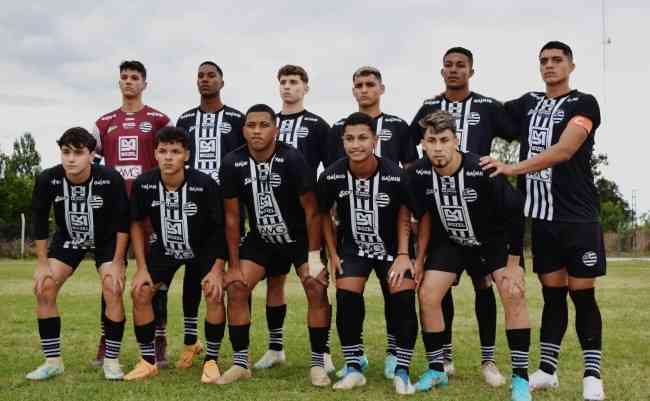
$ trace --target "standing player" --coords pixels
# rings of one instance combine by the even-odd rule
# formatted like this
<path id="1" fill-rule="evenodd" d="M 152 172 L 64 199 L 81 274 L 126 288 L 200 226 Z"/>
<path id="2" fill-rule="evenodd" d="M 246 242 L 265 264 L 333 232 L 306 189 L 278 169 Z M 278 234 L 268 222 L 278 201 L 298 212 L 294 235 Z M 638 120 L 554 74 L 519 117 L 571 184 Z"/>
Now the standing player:
<path id="1" fill-rule="evenodd" d="M 380 106 L 381 96 L 385 93 L 385 88 L 380 71 L 373 67 L 364 66 L 354 71 L 352 93 L 358 105 L 358 111 L 369 115 L 372 119 L 374 129 L 378 138 L 375 150 L 376 155 L 405 166 L 417 159 L 417 151 L 410 137 L 407 123 L 399 117 L 383 113 Z M 386 321 L 387 339 L 387 347 L 384 368 L 384 375 L 391 380 L 397 363 L 396 333 L 390 309 L 390 292 L 384 281 L 380 280 L 384 301 L 384 313 Z M 345 119 L 341 119 L 333 125 L 328 136 L 328 154 L 326 163 L 327 167 L 345 155 L 342 139 Z M 362 356 L 362 369 L 367 369 L 367 358 Z M 337 373 L 341 376 L 345 375 L 345 368 Z"/>
<path id="2" fill-rule="evenodd" d="M 520 189 L 526 196 L 524 215 L 532 219 L 532 245 L 534 269 L 542 285 L 544 304 L 540 333 L 541 357 L 540 367 L 531 377 L 530 385 L 534 390 L 559 386 L 556 370 L 561 342 L 568 324 L 568 311 L 566 296 L 568 292 L 576 308 L 576 330 L 583 352 L 584 363 L 583 396 L 585 400 L 601 400 L 605 397 L 600 373 L 602 344 L 602 319 L 595 297 L 596 278 L 607 273 L 602 231 L 599 219 L 599 201 L 590 164 L 593 151 L 595 131 L 601 123 L 598 103 L 593 96 L 570 88 L 569 80 L 574 68 L 572 48 L 561 42 L 553 41 L 544 45 L 539 53 L 540 71 L 546 87 L 546 92 L 530 92 L 505 105 L 519 124 L 521 135 L 520 163 L 507 165 L 487 157 L 482 162 L 485 168 L 496 168 L 495 174 L 517 176 Z"/>
<path id="3" fill-rule="evenodd" d="M 279 69 L 277 76 L 282 104 L 282 110 L 277 115 L 278 135 L 277 140 L 291 145 L 301 152 L 312 171 L 313 176 L 317 179 L 317 171 L 320 164 L 324 161 L 326 150 L 326 142 L 329 126 L 321 117 L 308 111 L 304 107 L 304 98 L 309 90 L 307 73 L 302 67 L 294 65 L 285 65 Z M 267 278 L 267 302 L 266 311 L 267 325 L 269 332 L 269 348 L 262 358 L 255 363 L 254 367 L 260 369 L 272 367 L 274 364 L 284 362 L 286 358 L 283 349 L 283 327 L 287 308 L 284 291 L 286 274 Z M 334 370 L 328 346 L 326 358 L 326 367 Z"/>
<path id="4" fill-rule="evenodd" d="M 211 61 L 205 61 L 199 65 L 197 76 L 197 87 L 201 97 L 199 106 L 185 112 L 178 119 L 176 126 L 184 129 L 189 134 L 189 145 L 190 157 L 188 162 L 189 166 L 210 176 L 218 183 L 218 171 L 223 156 L 244 143 L 242 131 L 243 121 L 243 116 L 239 111 L 223 104 L 220 94 L 224 86 L 223 73 L 221 68 L 215 63 Z M 200 281 L 183 279 L 184 342 L 185 346 L 176 364 L 180 368 L 191 368 L 193 358 L 201 352 L 203 348 L 197 337 L 198 311 L 201 298 Z"/>
<path id="5" fill-rule="evenodd" d="M 333 271 L 336 276 L 337 298 L 337 326 L 346 362 L 347 370 L 345 376 L 334 385 L 334 389 L 351 389 L 365 384 L 366 380 L 361 371 L 361 335 L 365 312 L 363 291 L 370 272 L 374 270 L 382 284 L 389 289 L 392 318 L 396 337 L 397 363 L 393 373 L 395 389 L 398 394 L 412 394 L 416 391 L 409 379 L 409 368 L 417 333 L 417 317 L 415 307 L 415 283 L 412 276 L 413 270 L 408 251 L 408 239 L 410 231 L 410 216 L 414 208 L 414 203 L 405 173 L 395 162 L 373 155 L 378 139 L 373 129 L 372 118 L 364 113 L 356 112 L 345 119 L 343 141 L 347 157 L 339 160 L 325 170 L 318 181 L 318 198 L 325 237 Z M 335 204 L 337 217 L 340 221 L 339 229 L 335 231 L 330 211 Z"/>
<path id="6" fill-rule="evenodd" d="M 426 129 L 422 143 L 425 156 L 409 168 L 409 176 L 421 208 L 425 211 L 418 230 L 418 253 L 416 261 L 416 280 L 420 283 L 419 292 L 423 337 L 429 368 L 415 385 L 418 390 L 425 391 L 448 382 L 443 364 L 444 326 L 441 305 L 442 299 L 465 266 L 471 275 L 481 276 L 490 275 L 496 283 L 505 312 L 506 333 L 511 354 L 512 372 L 512 401 L 531 401 L 528 385 L 528 355 L 530 343 L 530 327 L 525 296 L 524 272 L 520 265 L 523 237 L 522 201 L 520 195 L 503 177 L 491 178 L 481 170 L 478 155 L 458 151 L 459 140 L 455 132 L 455 118 L 448 112 L 439 110 L 425 117 L 421 122 Z"/>
<path id="7" fill-rule="evenodd" d="M 133 181 L 138 175 L 155 167 L 156 163 L 154 156 L 154 139 L 158 130 L 164 126 L 171 125 L 170 120 L 166 115 L 144 104 L 142 99 L 142 95 L 147 86 L 147 72 L 143 64 L 138 61 L 123 61 L 119 67 L 120 74 L 119 85 L 122 96 L 122 103 L 121 107 L 100 117 L 95 123 L 93 134 L 97 141 L 97 154 L 103 156 L 106 166 L 116 169 L 126 181 L 127 192 L 130 192 Z M 159 366 L 166 366 L 166 336 L 165 331 L 167 310 L 166 305 L 166 289 L 162 288 L 157 294 L 156 305 L 157 326 L 156 349 L 160 362 Z M 105 344 L 105 338 L 102 333 L 96 358 L 95 364 L 100 364 L 104 354 Z M 105 303 L 102 299 L 102 317 Z M 102 332 L 103 334 L 105 325 L 102 319 Z"/>
<path id="8" fill-rule="evenodd" d="M 102 287 L 102 297 L 107 302 L 103 317 L 106 333 L 106 348 L 103 363 L 104 376 L 108 379 L 120 379 L 124 376 L 118 360 L 125 321 L 122 297 L 125 269 L 125 254 L 128 241 L 128 202 L 124 180 L 115 170 L 92 164 L 95 154 L 96 141 L 90 133 L 82 128 L 76 127 L 66 131 L 57 142 L 61 152 L 62 164 L 46 170 L 37 177 L 32 202 L 35 239 L 38 260 L 34 278 L 34 290 L 37 302 L 38 325 L 42 349 L 47 361 L 25 377 L 31 380 L 44 380 L 64 372 L 64 366 L 61 357 L 60 344 L 61 320 L 56 302 L 59 290 L 80 264 L 88 251 L 93 252 Z M 49 214 L 53 206 L 57 230 L 48 250 Z"/>
<path id="9" fill-rule="evenodd" d="M 472 51 L 461 47 L 452 47 L 444 53 L 441 72 L 445 85 L 444 93 L 424 102 L 411 123 L 410 130 L 413 140 L 419 144 L 425 130 L 419 125 L 419 121 L 432 112 L 438 110 L 446 110 L 454 116 L 457 129 L 456 133 L 459 139 L 459 147 L 462 152 L 471 152 L 482 156 L 490 154 L 493 138 L 500 137 L 509 141 L 515 139 L 517 134 L 503 106 L 496 100 L 471 91 L 469 87 L 469 80 L 474 75 Z M 475 292 L 475 312 L 478 323 L 481 348 L 481 371 L 487 383 L 495 387 L 504 384 L 505 380 L 496 365 L 494 356 L 495 352 L 497 309 L 491 279 L 487 277 L 471 277 Z M 454 375 L 452 340 L 452 328 L 454 313 L 453 298 L 451 288 L 443 300 L 443 314 L 445 318 L 445 345 L 444 349 L 445 369 L 449 375 Z"/>
<path id="10" fill-rule="evenodd" d="M 258 282 L 264 278 L 287 274 L 293 264 L 302 282 L 308 302 L 308 323 L 311 348 L 311 383 L 316 386 L 327 386 L 331 382 L 325 370 L 325 356 L 330 323 L 330 306 L 327 295 L 327 272 L 320 258 L 321 231 L 314 189 L 314 176 L 300 152 L 290 145 L 276 142 L 277 130 L 275 113 L 269 106 L 259 104 L 253 106 L 246 112 L 244 134 L 247 144 L 226 156 L 221 164 L 220 176 L 226 213 L 226 236 L 229 254 L 228 289 L 228 315 L 230 339 L 234 350 L 234 365 L 222 375 L 219 384 L 225 384 L 251 377 L 248 362 L 250 315 L 248 297 Z M 239 225 L 240 204 L 245 205 L 250 217 L 251 228 L 240 248 Z"/>
<path id="11" fill-rule="evenodd" d="M 169 286 L 176 271 L 184 264 L 186 271 L 185 280 L 193 281 L 193 286 L 203 286 L 206 298 L 206 310 L 205 330 L 207 349 L 201 382 L 214 384 L 220 375 L 217 363 L 219 350 L 225 327 L 225 312 L 222 300 L 225 248 L 222 201 L 216 182 L 208 176 L 194 169 L 185 169 L 185 164 L 189 158 L 188 139 L 183 129 L 174 127 L 167 127 L 160 130 L 155 139 L 155 154 L 159 167 L 140 175 L 135 181 L 131 198 L 131 232 L 136 257 L 137 269 L 132 281 L 132 293 L 135 332 L 142 358 L 132 371 L 125 376 L 124 380 L 138 380 L 157 375 L 158 370 L 154 346 L 155 331 L 152 304 L 153 293 L 163 284 Z M 149 252 L 145 252 L 145 233 L 143 221 L 150 219 L 154 232 L 154 240 L 148 243 Z"/>

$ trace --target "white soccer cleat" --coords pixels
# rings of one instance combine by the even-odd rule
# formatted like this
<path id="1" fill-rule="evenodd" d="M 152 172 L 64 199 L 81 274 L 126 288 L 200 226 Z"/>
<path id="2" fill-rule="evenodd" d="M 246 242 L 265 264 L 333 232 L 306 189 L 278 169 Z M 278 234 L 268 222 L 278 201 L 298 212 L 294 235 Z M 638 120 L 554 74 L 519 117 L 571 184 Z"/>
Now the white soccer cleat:
<path id="1" fill-rule="evenodd" d="M 541 370 L 536 370 L 529 378 L 529 387 L 531 391 L 548 389 L 555 388 L 559 388 L 559 381 L 557 376 L 557 372 L 551 375 Z"/>
<path id="2" fill-rule="evenodd" d="M 451 376 L 455 375 L 455 369 L 453 361 L 451 361 L 445 360 L 443 364 L 444 368 L 444 372 L 447 373 L 447 376 Z"/>
<path id="3" fill-rule="evenodd" d="M 400 395 L 410 395 L 414 394 L 416 390 L 414 386 L 411 382 L 408 373 L 404 370 L 400 369 L 393 377 L 393 382 L 396 393 Z"/>
<path id="4" fill-rule="evenodd" d="M 124 373 L 122 369 L 118 359 L 104 358 L 102 366 L 104 374 L 105 379 L 110 380 L 122 380 L 124 376 Z"/>
<path id="5" fill-rule="evenodd" d="M 45 380 L 64 373 L 64 366 L 62 360 L 59 358 L 48 358 L 44 363 L 34 370 L 25 375 L 26 379 L 38 381 Z"/>
<path id="6" fill-rule="evenodd" d="M 327 353 L 325 354 L 324 355 L 324 361 L 325 369 L 328 374 L 331 373 L 335 372 L 336 368 L 334 364 L 332 359 L 331 354 Z"/>
<path id="7" fill-rule="evenodd" d="M 310 379 L 313 386 L 319 387 L 323 387 L 331 385 L 331 381 L 327 373 L 325 368 L 318 366 L 313 366 L 310 370 Z"/>
<path id="8" fill-rule="evenodd" d="M 223 385 L 230 384 L 234 382 L 239 381 L 250 379 L 252 376 L 250 369 L 246 369 L 242 367 L 237 365 L 233 365 L 226 371 L 220 376 L 216 379 L 216 384 Z"/>
<path id="9" fill-rule="evenodd" d="M 586 401 L 600 401 L 605 399 L 603 384 L 601 379 L 591 376 L 583 378 L 583 399 Z"/>
<path id="10" fill-rule="evenodd" d="M 364 386 L 366 383 L 366 378 L 362 373 L 355 370 L 349 370 L 347 374 L 340 380 L 336 382 L 333 386 L 333 390 L 350 390 L 354 388 Z"/>
<path id="11" fill-rule="evenodd" d="M 286 358 L 285 354 L 283 350 L 279 351 L 273 350 L 267 350 L 265 354 L 255 363 L 254 368 L 257 369 L 267 369 L 273 367 L 274 365 L 286 362 Z"/>
<path id="12" fill-rule="evenodd" d="M 491 361 L 481 364 L 481 371 L 486 383 L 493 387 L 498 387 L 504 384 L 506 380 L 499 370 L 495 363 Z"/>

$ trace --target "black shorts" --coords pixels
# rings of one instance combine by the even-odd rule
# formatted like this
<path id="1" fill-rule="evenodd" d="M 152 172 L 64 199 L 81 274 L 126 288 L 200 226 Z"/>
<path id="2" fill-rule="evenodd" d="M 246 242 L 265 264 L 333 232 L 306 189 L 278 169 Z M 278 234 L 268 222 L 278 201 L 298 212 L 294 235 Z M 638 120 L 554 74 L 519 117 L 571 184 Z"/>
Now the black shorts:
<path id="1" fill-rule="evenodd" d="M 362 257 L 355 255 L 345 255 L 341 257 L 341 266 L 343 271 L 343 275 L 336 271 L 336 278 L 355 277 L 369 277 L 370 273 L 374 270 L 377 276 L 380 281 L 385 281 L 389 270 L 393 262 L 373 259 Z"/>
<path id="2" fill-rule="evenodd" d="M 103 264 L 112 261 L 115 253 L 116 245 L 116 239 L 105 241 L 100 244 L 96 244 L 94 248 L 83 249 L 71 247 L 68 241 L 63 241 L 55 239 L 50 243 L 48 251 L 48 258 L 52 258 L 60 261 L 71 267 L 75 271 L 88 252 L 94 253 L 95 264 L 97 269 Z"/>
<path id="3" fill-rule="evenodd" d="M 266 277 L 274 277 L 288 274 L 292 265 L 297 269 L 308 261 L 308 245 L 306 239 L 301 238 L 292 243 L 279 245 L 267 243 L 257 235 L 251 231 L 247 235 L 240 247 L 240 260 L 249 260 L 263 267 L 266 272 Z"/>
<path id="4" fill-rule="evenodd" d="M 472 278 L 476 279 L 484 277 L 501 268 L 506 266 L 508 258 L 508 249 L 504 239 L 496 239 L 474 247 L 462 246 L 447 239 L 434 244 L 430 244 L 427 258 L 425 262 L 425 270 L 432 270 L 443 271 L 457 274 L 457 278 L 465 269 Z"/>
<path id="5" fill-rule="evenodd" d="M 195 285 L 200 285 L 201 281 L 213 266 L 214 261 L 206 258 L 194 258 L 196 259 L 178 260 L 147 260 L 148 271 L 154 285 L 159 284 L 164 284 L 169 288 L 177 270 L 183 265 L 185 265 L 185 273 L 184 280 L 193 280 Z"/>
<path id="6" fill-rule="evenodd" d="M 550 273 L 565 268 L 570 276 L 581 278 L 590 278 L 606 275 L 606 257 L 602 229 L 599 223 L 581 223 L 551 222 L 534 219 L 532 226 L 532 239 L 533 269 L 535 273 L 540 274 Z"/>

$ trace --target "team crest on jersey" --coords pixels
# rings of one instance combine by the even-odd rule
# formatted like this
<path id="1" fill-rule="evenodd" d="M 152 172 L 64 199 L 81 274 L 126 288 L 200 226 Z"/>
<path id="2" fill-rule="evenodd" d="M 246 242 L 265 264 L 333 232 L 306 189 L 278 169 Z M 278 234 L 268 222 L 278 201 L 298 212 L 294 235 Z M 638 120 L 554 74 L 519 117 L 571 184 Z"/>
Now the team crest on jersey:
<path id="1" fill-rule="evenodd" d="M 183 213 L 187 216 L 195 216 L 198 211 L 198 207 L 196 203 L 192 202 L 188 202 L 183 205 Z"/>
<path id="2" fill-rule="evenodd" d="M 276 188 L 280 186 L 282 182 L 282 180 L 280 174 L 276 173 L 272 173 L 270 177 L 270 183 L 272 187 Z"/>
<path id="3" fill-rule="evenodd" d="M 220 126 L 219 131 L 222 134 L 227 134 L 231 132 L 232 130 L 232 126 L 230 123 L 223 121 Z"/>
<path id="4" fill-rule="evenodd" d="M 119 138 L 118 149 L 118 160 L 125 161 L 138 160 L 138 136 L 123 136 Z"/>
<path id="5" fill-rule="evenodd" d="M 393 135 L 391 130 L 387 129 L 382 129 L 380 133 L 378 135 L 379 139 L 383 141 L 387 141 L 391 140 L 392 136 Z"/>
<path id="6" fill-rule="evenodd" d="M 113 125 L 112 125 L 108 127 L 107 130 L 107 134 L 118 128 L 117 126 Z"/>
<path id="7" fill-rule="evenodd" d="M 102 197 L 94 194 L 88 202 L 90 206 L 94 209 L 98 209 L 102 207 L 103 205 L 103 199 Z"/>
<path id="8" fill-rule="evenodd" d="M 153 126 L 150 122 L 146 121 L 144 121 L 139 124 L 139 130 L 143 133 L 148 133 L 152 131 L 153 127 Z"/>
<path id="9" fill-rule="evenodd" d="M 559 123 L 563 120 L 565 116 L 565 112 L 563 110 L 559 109 L 552 114 L 552 119 L 555 124 Z"/>
<path id="10" fill-rule="evenodd" d="M 480 118 L 481 120 L 480 114 L 477 112 L 470 112 L 468 116 L 468 124 L 472 126 L 477 125 L 480 123 Z"/>
<path id="11" fill-rule="evenodd" d="M 378 206 L 381 207 L 385 207 L 389 205 L 390 203 L 390 197 L 388 194 L 384 193 L 378 193 L 376 197 L 376 201 Z"/>
<path id="12" fill-rule="evenodd" d="M 350 191 L 348 190 L 342 190 L 344 191 L 339 191 L 338 198 L 342 198 L 347 197 L 350 195 Z"/>
<path id="13" fill-rule="evenodd" d="M 596 265 L 598 260 L 598 256 L 596 252 L 590 251 L 583 253 L 582 260 L 583 264 L 588 267 L 592 267 Z"/>
<path id="14" fill-rule="evenodd" d="M 463 198 L 468 202 L 473 202 L 477 200 L 478 199 L 478 195 L 477 191 L 472 188 L 468 187 L 467 187 L 463 189 Z"/>

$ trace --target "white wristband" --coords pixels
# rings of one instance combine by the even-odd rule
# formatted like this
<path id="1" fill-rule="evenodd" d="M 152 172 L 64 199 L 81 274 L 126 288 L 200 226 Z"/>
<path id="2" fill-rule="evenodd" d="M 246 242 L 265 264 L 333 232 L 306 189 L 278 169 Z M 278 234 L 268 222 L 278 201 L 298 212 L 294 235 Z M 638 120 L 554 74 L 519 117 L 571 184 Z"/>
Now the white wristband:
<path id="1" fill-rule="evenodd" d="M 320 250 L 316 250 L 312 251 L 309 251 L 308 256 L 308 276 L 315 278 L 325 269 L 325 265 L 322 262 L 320 256 Z"/>

